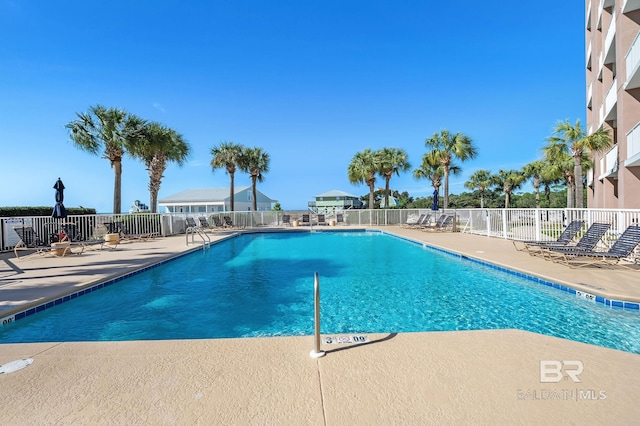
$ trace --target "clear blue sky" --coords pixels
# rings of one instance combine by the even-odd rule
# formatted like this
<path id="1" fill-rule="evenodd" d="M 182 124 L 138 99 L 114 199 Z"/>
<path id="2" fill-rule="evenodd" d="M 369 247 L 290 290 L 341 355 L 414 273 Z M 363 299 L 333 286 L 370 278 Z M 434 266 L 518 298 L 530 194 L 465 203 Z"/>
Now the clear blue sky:
<path id="1" fill-rule="evenodd" d="M 540 150 L 558 120 L 585 120 L 584 0 L 541 0 L 500 4 L 475 1 L 239 1 L 88 1 L 0 0 L 0 139 L 2 166 L 0 206 L 54 205 L 54 183 L 59 176 L 65 184 L 65 205 L 92 207 L 105 214 L 112 211 L 113 174 L 108 161 L 72 147 L 64 125 L 94 104 L 123 108 L 146 119 L 160 122 L 183 134 L 193 150 L 186 166 L 171 165 L 166 171 L 159 198 L 192 188 L 228 187 L 229 179 L 224 170 L 211 171 L 211 148 L 224 140 L 263 148 L 271 155 L 271 169 L 257 189 L 280 202 L 284 209 L 303 209 L 314 195 L 334 189 L 364 196 L 368 187 L 349 184 L 346 168 L 355 153 L 366 148 L 398 147 L 407 150 L 413 171 L 426 151 L 424 140 L 442 129 L 469 134 L 479 151 L 477 159 L 460 164 L 464 172 L 450 181 L 450 193 L 460 193 L 469 175 L 479 169 L 518 169 L 541 156 Z M 126 212 L 135 199 L 149 204 L 148 176 L 143 164 L 127 158 L 123 164 L 122 212 Z M 410 172 L 391 179 L 391 187 L 418 197 L 432 194 L 429 181 L 416 181 Z M 250 177 L 238 172 L 235 185 L 250 185 Z"/>

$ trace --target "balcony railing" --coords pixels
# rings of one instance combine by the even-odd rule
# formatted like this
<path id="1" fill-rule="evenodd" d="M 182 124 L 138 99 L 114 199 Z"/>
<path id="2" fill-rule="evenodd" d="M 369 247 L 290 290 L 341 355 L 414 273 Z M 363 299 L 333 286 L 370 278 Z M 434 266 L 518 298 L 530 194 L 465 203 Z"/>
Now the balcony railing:
<path id="1" fill-rule="evenodd" d="M 597 127 L 603 126 L 602 125 L 604 121 L 604 104 L 600 106 L 599 110 L 599 114 L 598 119 L 599 117 L 598 125 Z"/>
<path id="2" fill-rule="evenodd" d="M 608 91 L 605 98 L 605 120 L 611 120 L 615 118 L 617 101 L 617 79 L 614 79 L 611 86 Z"/>
<path id="3" fill-rule="evenodd" d="M 615 12 L 612 16 L 608 30 L 605 39 L 605 47 L 604 52 L 605 54 L 603 63 L 607 64 L 615 62 L 615 46 L 616 24 L 616 15 Z"/>
<path id="4" fill-rule="evenodd" d="M 624 162 L 625 167 L 640 166 L 640 122 L 626 135 L 627 147 L 627 157 L 625 163 Z"/>
<path id="5" fill-rule="evenodd" d="M 602 173 L 599 177 L 599 180 L 609 177 L 613 177 L 617 176 L 618 168 L 618 145 L 614 145 L 614 147 L 610 150 L 607 153 L 603 159 L 601 159 L 601 169 Z M 602 162 L 604 159 L 604 165 Z"/>
<path id="6" fill-rule="evenodd" d="M 625 89 L 631 89 L 640 87 L 640 48 L 640 33 L 637 34 L 625 58 L 626 78 Z"/>

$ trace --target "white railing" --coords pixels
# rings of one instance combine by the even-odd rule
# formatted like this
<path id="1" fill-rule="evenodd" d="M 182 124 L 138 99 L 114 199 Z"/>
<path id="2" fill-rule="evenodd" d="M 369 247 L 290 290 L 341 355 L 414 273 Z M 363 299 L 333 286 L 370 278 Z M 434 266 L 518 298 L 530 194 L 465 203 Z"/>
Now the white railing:
<path id="1" fill-rule="evenodd" d="M 640 31 L 636 36 L 630 48 L 625 57 L 626 77 L 626 83 L 627 85 L 638 71 L 638 66 L 640 62 Z"/>
<path id="2" fill-rule="evenodd" d="M 598 127 L 602 126 L 602 125 L 604 121 L 604 104 L 602 104 L 599 109 L 599 118 Z"/>
<path id="3" fill-rule="evenodd" d="M 606 153 L 604 157 L 601 161 L 601 174 L 598 178 L 601 180 L 616 173 L 618 169 L 618 145 L 616 144 Z M 602 163 L 603 159 L 605 163 Z"/>
<path id="4" fill-rule="evenodd" d="M 610 119 L 609 115 L 617 102 L 617 79 L 614 79 L 606 95 L 605 100 L 605 116 Z"/>
<path id="5" fill-rule="evenodd" d="M 566 225 L 573 220 L 580 219 L 590 224 L 597 221 L 603 221 L 612 224 L 610 233 L 613 238 L 623 231 L 628 225 L 640 223 L 640 210 L 622 209 L 451 209 L 434 212 L 428 209 L 389 209 L 367 210 L 338 211 L 343 216 L 345 225 L 365 227 L 372 226 L 378 227 L 407 224 L 416 219 L 421 213 L 430 213 L 436 216 L 443 214 L 453 214 L 455 218 L 454 231 L 484 235 L 508 239 L 529 240 L 555 239 Z M 157 233 L 162 236 L 185 234 L 187 229 L 186 220 L 187 215 L 183 213 L 166 214 L 104 215 L 71 216 L 66 219 L 76 224 L 83 238 L 88 240 L 103 238 L 112 226 L 122 223 L 133 233 Z M 305 211 L 273 211 L 251 212 L 220 212 L 220 218 L 224 215 L 231 217 L 235 229 L 243 228 L 248 229 L 271 228 L 283 226 L 283 215 L 290 215 L 291 222 L 309 212 Z M 0 218 L 0 251 L 10 251 L 17 242 L 17 235 L 12 228 L 21 224 L 32 226 L 42 238 L 54 236 L 58 229 L 50 217 L 23 217 L 21 218 Z M 326 215 L 326 224 L 336 219 L 335 214 Z M 210 223 L 217 212 L 206 216 Z M 317 221 L 316 215 L 312 215 L 312 223 Z M 192 216 L 197 219 L 199 214 Z"/>
<path id="6" fill-rule="evenodd" d="M 627 161 L 636 155 L 640 154 L 640 122 L 627 134 Z"/>
<path id="7" fill-rule="evenodd" d="M 615 12 L 612 16 L 608 30 L 605 39 L 605 50 L 604 48 L 605 55 L 605 59 L 606 59 L 605 63 L 609 63 L 614 62 L 615 58 L 615 48 L 611 51 L 614 38 L 616 34 L 616 16 Z"/>

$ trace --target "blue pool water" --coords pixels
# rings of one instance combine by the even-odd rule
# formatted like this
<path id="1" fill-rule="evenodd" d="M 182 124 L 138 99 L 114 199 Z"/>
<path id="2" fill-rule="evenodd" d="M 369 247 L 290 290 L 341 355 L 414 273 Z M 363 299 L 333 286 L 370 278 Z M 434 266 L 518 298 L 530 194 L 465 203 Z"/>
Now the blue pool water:
<path id="1" fill-rule="evenodd" d="M 321 283 L 322 334 L 373 333 L 516 328 L 632 352 L 640 353 L 640 313 L 597 304 L 511 274 L 378 232 L 318 232 L 314 233 L 271 233 L 242 235 L 136 275 L 102 289 L 0 328 L 0 342 L 95 341 L 309 335 L 313 332 L 313 273 L 319 271 Z"/>

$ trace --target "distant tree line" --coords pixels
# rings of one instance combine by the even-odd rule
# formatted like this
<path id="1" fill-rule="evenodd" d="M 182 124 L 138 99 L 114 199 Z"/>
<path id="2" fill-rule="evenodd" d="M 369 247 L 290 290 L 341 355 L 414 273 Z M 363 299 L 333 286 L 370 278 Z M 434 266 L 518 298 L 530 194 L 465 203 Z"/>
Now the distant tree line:
<path id="1" fill-rule="evenodd" d="M 584 172 L 593 168 L 592 153 L 603 152 L 609 148 L 612 142 L 609 132 L 602 128 L 587 136 L 578 119 L 574 124 L 566 120 L 558 122 L 553 132 L 542 149 L 543 158 L 525 165 L 519 170 L 499 170 L 494 173 L 488 170 L 477 170 L 463 186 L 473 192 L 449 196 L 449 175 L 459 175 L 463 169 L 456 163 L 475 158 L 478 154 L 471 138 L 463 133 L 452 133 L 445 129 L 425 140 L 425 146 L 430 149 L 422 158 L 420 166 L 413 170 L 414 179 L 429 179 L 436 195 L 443 185 L 443 208 L 498 208 L 518 207 L 522 208 L 557 207 L 582 208 L 586 203 L 586 178 Z M 389 184 L 391 177 L 411 169 L 405 150 L 387 147 L 375 152 L 368 148 L 355 154 L 348 167 L 349 182 L 356 184 L 366 184 L 369 188 L 368 197 L 361 197 L 369 208 L 378 208 L 382 205 L 391 208 L 388 200 L 391 195 L 398 200 L 397 208 L 424 208 L 432 206 L 433 197 L 412 199 L 408 193 L 392 193 Z M 515 193 L 530 179 L 535 193 L 527 194 Z M 375 185 L 376 177 L 384 177 L 386 185 L 383 193 L 376 192 Z"/>

